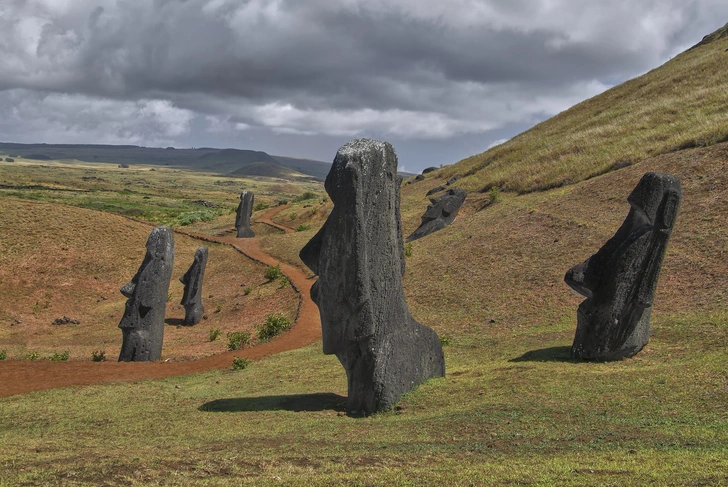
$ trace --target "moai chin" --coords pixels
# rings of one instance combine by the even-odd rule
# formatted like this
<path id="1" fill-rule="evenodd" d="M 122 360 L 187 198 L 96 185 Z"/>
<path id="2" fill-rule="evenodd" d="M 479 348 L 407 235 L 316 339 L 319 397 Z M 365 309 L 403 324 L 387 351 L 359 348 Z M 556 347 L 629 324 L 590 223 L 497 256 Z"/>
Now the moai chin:
<path id="1" fill-rule="evenodd" d="M 650 172 L 645 174 L 627 199 L 631 208 L 624 222 L 616 233 L 599 251 L 584 262 L 575 266 L 566 273 L 565 282 L 576 291 L 587 298 L 580 304 L 577 314 L 577 327 L 571 353 L 574 358 L 605 361 L 631 357 L 642 349 L 650 338 L 650 318 L 654 294 L 667 244 L 672 231 L 682 197 L 682 187 L 678 178 L 670 175 Z"/>
<path id="2" fill-rule="evenodd" d="M 119 361 L 151 361 L 160 359 L 163 341 L 165 312 L 174 258 L 174 249 L 173 232 L 169 227 L 160 226 L 153 229 L 146 242 L 146 255 L 137 272 L 131 280 L 119 290 L 127 299 L 124 314 L 118 326 L 122 329 L 123 339 Z"/>
<path id="3" fill-rule="evenodd" d="M 208 258 L 208 247 L 204 246 L 200 246 L 195 252 L 193 262 L 188 270 L 179 280 L 184 286 L 183 298 L 180 303 L 185 307 L 185 317 L 183 321 L 183 325 L 194 325 L 200 322 L 204 313 L 204 308 L 202 302 L 202 289 L 205 270 Z"/>
<path id="4" fill-rule="evenodd" d="M 251 238 L 256 236 L 250 227 L 250 222 L 254 201 L 254 194 L 248 191 L 243 191 L 240 195 L 240 202 L 237 208 L 235 226 L 237 230 L 237 238 Z"/>
<path id="5" fill-rule="evenodd" d="M 406 303 L 401 280 L 405 267 L 399 207 L 399 191 L 401 180 L 397 175 L 397 159 L 392 145 L 380 141 L 361 139 L 350 142 L 338 150 L 324 187 L 334 203 L 334 208 L 322 228 L 299 253 L 302 261 L 320 277 L 311 290 L 311 297 L 318 306 L 321 315 L 324 354 L 335 354 L 346 370 L 348 382 L 347 410 L 349 414 L 369 414 L 391 408 L 403 394 L 429 378 L 445 376 L 445 367 L 441 342 L 433 330 L 417 323 L 411 316 Z"/>

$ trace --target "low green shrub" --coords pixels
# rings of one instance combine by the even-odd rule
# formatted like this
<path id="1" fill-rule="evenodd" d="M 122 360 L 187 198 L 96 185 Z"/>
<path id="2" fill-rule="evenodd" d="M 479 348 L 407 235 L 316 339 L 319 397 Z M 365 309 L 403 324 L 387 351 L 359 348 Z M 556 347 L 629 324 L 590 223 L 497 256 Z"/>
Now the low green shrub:
<path id="1" fill-rule="evenodd" d="M 48 360 L 53 361 L 67 361 L 69 358 L 69 351 L 65 350 L 67 351 L 61 352 L 63 353 L 54 352 L 52 356 L 48 357 Z"/>
<path id="2" fill-rule="evenodd" d="M 23 356 L 24 361 L 25 360 L 34 360 L 38 359 L 39 354 L 35 351 L 32 351 L 27 353 Z"/>
<path id="3" fill-rule="evenodd" d="M 5 360 L 7 358 L 7 354 L 6 350 L 0 350 L 0 360 Z"/>
<path id="4" fill-rule="evenodd" d="M 405 257 L 410 257 L 412 256 L 413 248 L 412 242 L 408 242 L 404 247 L 404 253 Z"/>
<path id="5" fill-rule="evenodd" d="M 264 273 L 264 277 L 269 281 L 273 281 L 280 278 L 284 276 L 280 269 L 280 264 L 274 266 L 268 266 Z"/>
<path id="6" fill-rule="evenodd" d="M 210 329 L 209 332 L 208 338 L 210 342 L 212 342 L 216 340 L 219 336 L 221 332 L 222 331 L 218 328 L 214 328 L 216 329 Z"/>
<path id="7" fill-rule="evenodd" d="M 212 210 L 198 210 L 196 211 L 188 212 L 180 214 L 176 218 L 176 223 L 180 226 L 186 226 L 200 221 L 204 222 L 213 220 L 218 217 L 218 213 Z"/>
<path id="8" fill-rule="evenodd" d="M 252 286 L 248 286 L 244 288 L 244 295 L 249 295 L 252 291 Z"/>
<path id="9" fill-rule="evenodd" d="M 296 197 L 295 201 L 300 202 L 308 200 L 315 199 L 318 197 L 317 194 L 311 191 L 306 191 L 301 195 L 297 197 Z"/>
<path id="10" fill-rule="evenodd" d="M 488 194 L 492 203 L 495 203 L 501 200 L 502 198 L 501 192 L 499 187 L 495 186 L 493 186 L 488 190 Z"/>
<path id="11" fill-rule="evenodd" d="M 250 345 L 250 333 L 244 332 L 227 332 L 228 346 L 228 350 L 230 351 L 242 349 L 246 345 Z"/>
<path id="12" fill-rule="evenodd" d="M 236 370 L 242 370 L 246 368 L 249 364 L 249 360 L 245 358 L 239 357 L 234 357 L 233 360 L 232 364 L 232 368 Z"/>
<path id="13" fill-rule="evenodd" d="M 290 202 L 286 199 L 282 199 L 277 202 L 278 206 L 286 205 Z"/>
<path id="14" fill-rule="evenodd" d="M 451 343 L 451 339 L 449 336 L 445 335 L 440 335 L 440 337 L 439 338 L 442 346 L 449 346 Z"/>
<path id="15" fill-rule="evenodd" d="M 297 232 L 309 230 L 310 229 L 310 225 L 305 224 L 301 224 L 297 226 L 296 229 Z"/>
<path id="16" fill-rule="evenodd" d="M 259 202 L 260 203 L 256 203 L 253 207 L 253 211 L 258 211 L 263 210 L 269 208 L 269 205 L 265 203 Z"/>
<path id="17" fill-rule="evenodd" d="M 257 332 L 257 336 L 260 341 L 266 341 L 280 334 L 291 327 L 292 323 L 285 317 L 279 314 L 269 314 L 265 323 L 256 326 Z"/>
<path id="18" fill-rule="evenodd" d="M 105 351 L 103 350 L 92 351 L 92 361 L 95 362 L 102 362 L 106 360 Z"/>

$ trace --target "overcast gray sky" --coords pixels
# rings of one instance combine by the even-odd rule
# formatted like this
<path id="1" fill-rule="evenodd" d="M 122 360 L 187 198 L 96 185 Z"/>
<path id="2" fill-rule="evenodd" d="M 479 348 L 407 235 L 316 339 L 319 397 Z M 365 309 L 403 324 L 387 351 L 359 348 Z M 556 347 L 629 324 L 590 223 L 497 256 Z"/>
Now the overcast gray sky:
<path id="1" fill-rule="evenodd" d="M 728 22 L 728 1 L 722 0 L 111 0 L 0 0 L 0 142 L 99 143 L 186 147 L 231 147 L 331 161 L 338 147 L 354 137 L 368 136 L 391 141 L 405 170 L 416 172 L 429 165 L 449 164 L 476 153 L 618 83 L 652 69 Z"/>

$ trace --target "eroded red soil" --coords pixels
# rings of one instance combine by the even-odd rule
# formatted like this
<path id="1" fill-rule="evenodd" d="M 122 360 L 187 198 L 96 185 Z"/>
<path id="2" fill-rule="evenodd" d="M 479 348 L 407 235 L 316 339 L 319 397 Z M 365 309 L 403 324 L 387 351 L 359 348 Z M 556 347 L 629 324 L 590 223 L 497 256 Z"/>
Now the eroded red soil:
<path id="1" fill-rule="evenodd" d="M 252 360 L 277 353 L 302 347 L 319 339 L 321 335 L 320 320 L 317 306 L 310 299 L 310 288 L 314 281 L 306 277 L 302 270 L 277 260 L 260 250 L 256 239 L 239 239 L 231 237 L 216 237 L 184 233 L 194 238 L 230 245 L 248 257 L 271 266 L 280 265 L 281 270 L 289 279 L 292 285 L 300 293 L 300 305 L 295 323 L 286 333 L 266 343 L 249 348 L 206 357 L 197 360 L 181 362 L 163 362 L 133 363 L 74 361 L 65 362 L 14 360 L 0 361 L 0 398 L 39 390 L 78 385 L 87 385 L 107 382 L 155 379 L 196 373 L 230 367 L 234 356 L 247 358 Z M 294 230 L 274 223 L 269 218 L 286 207 L 275 207 L 260 217 L 259 222 L 268 224 L 289 233 Z"/>

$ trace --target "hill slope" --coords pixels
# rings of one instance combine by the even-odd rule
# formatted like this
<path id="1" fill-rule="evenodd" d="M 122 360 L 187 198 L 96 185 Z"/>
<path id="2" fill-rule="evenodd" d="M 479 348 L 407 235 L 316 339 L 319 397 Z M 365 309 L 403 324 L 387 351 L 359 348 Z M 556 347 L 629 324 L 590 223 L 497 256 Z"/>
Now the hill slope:
<path id="1" fill-rule="evenodd" d="M 634 164 L 651 156 L 691 147 L 706 146 L 728 139 L 728 112 L 726 108 L 728 48 L 728 25 L 703 39 L 705 40 L 658 68 L 581 103 L 517 136 L 503 144 L 444 169 L 439 173 L 446 178 L 460 173 L 465 176 L 457 185 L 470 190 L 486 190 L 493 186 L 521 193 L 557 187 L 587 179 L 609 171 Z"/>
<path id="2" fill-rule="evenodd" d="M 270 155 L 261 151 L 230 149 L 202 148 L 193 149 L 153 148 L 125 145 L 52 144 L 34 144 L 0 143 L 0 155 L 15 156 L 38 160 L 75 160 L 87 162 L 104 162 L 118 164 L 142 164 L 180 166 L 195 170 L 222 173 L 231 173 L 249 164 L 256 162 L 264 162 L 281 166 L 302 174 L 321 179 L 328 173 L 330 163 L 312 160 Z M 274 169 L 274 174 L 281 171 Z M 289 175 L 295 175 L 292 171 Z"/>

